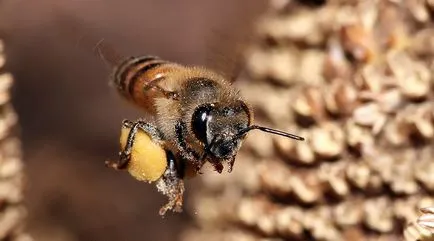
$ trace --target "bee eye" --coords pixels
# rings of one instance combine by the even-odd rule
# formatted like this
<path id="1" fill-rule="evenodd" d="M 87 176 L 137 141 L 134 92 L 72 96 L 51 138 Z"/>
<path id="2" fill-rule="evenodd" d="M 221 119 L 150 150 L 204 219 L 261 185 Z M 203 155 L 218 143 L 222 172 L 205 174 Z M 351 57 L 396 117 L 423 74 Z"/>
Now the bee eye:
<path id="1" fill-rule="evenodd" d="M 212 105 L 203 105 L 205 106 L 198 107 L 193 114 L 192 119 L 192 128 L 195 135 L 197 139 L 201 141 L 203 143 L 207 144 L 207 131 L 208 121 L 210 120 L 211 116 Z"/>

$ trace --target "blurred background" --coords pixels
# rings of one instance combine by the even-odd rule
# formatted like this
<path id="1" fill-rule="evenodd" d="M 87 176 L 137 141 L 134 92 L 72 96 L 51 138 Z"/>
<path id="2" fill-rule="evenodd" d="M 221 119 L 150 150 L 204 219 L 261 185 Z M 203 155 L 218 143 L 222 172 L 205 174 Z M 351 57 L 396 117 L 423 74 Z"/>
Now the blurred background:
<path id="1" fill-rule="evenodd" d="M 29 216 L 28 225 L 30 231 L 36 240 L 107 240 L 174 240 L 191 218 L 188 213 L 170 214 L 163 218 L 158 215 L 158 208 L 167 201 L 162 195 L 158 194 L 154 186 L 138 182 L 125 173 L 119 173 L 104 167 L 104 159 L 116 157 L 118 150 L 118 138 L 121 121 L 125 118 L 134 119 L 142 115 L 140 111 L 122 101 L 108 85 L 109 71 L 101 60 L 88 51 L 75 45 L 82 35 L 89 34 L 98 39 L 103 38 L 124 55 L 153 54 L 188 64 L 204 64 L 208 51 L 218 53 L 223 50 L 209 48 L 209 40 L 215 29 L 226 29 L 233 33 L 244 26 L 240 22 L 243 16 L 260 13 L 264 3 L 259 0 L 232 1 L 228 0 L 108 0 L 62 1 L 58 0 L 28 1 L 13 1 L 3 1 L 0 10 L 0 27 L 6 43 L 7 67 L 15 76 L 13 101 L 20 120 L 28 183 L 26 193 Z M 71 31 L 71 36 L 58 34 L 68 28 L 62 21 L 63 16 L 67 19 L 72 16 L 84 30 Z"/>

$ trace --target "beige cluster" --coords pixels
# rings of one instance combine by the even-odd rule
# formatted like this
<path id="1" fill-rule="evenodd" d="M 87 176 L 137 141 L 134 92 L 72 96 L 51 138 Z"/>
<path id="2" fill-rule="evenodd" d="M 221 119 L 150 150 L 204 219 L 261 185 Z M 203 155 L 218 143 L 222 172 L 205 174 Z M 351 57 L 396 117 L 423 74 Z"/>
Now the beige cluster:
<path id="1" fill-rule="evenodd" d="M 261 133 L 250 133 L 238 157 L 232 175 L 203 175 L 204 187 L 197 193 L 191 212 L 195 214 L 199 228 L 187 231 L 185 240 L 198 240 L 207 233 L 215 233 L 217 240 L 402 240 L 405 225 L 416 222 L 421 208 L 434 205 L 434 164 L 434 25 L 434 1 L 425 0 L 310 1 L 272 0 L 269 11 L 257 24 L 257 42 L 248 50 L 247 67 L 251 76 L 240 87 L 247 100 L 251 102 L 255 110 L 256 122 L 284 130 L 305 137 L 307 141 L 301 142 Z M 406 235 L 408 240 L 418 240 L 413 230 L 412 236 Z M 325 2 L 322 4 L 302 4 L 302 2 Z"/>
<path id="2" fill-rule="evenodd" d="M 434 241 L 434 207 L 425 207 L 420 209 L 421 213 L 417 220 L 415 220 L 407 224 L 405 228 L 404 233 L 405 240 L 429 241 Z"/>
<path id="3" fill-rule="evenodd" d="M 2 70 L 5 63 L 4 45 L 0 40 L 0 240 L 23 241 L 29 241 L 33 240 L 23 231 L 23 225 L 26 215 L 26 211 L 23 205 L 23 188 L 24 184 L 23 167 L 21 156 L 21 144 L 17 134 L 17 117 L 10 102 L 10 89 L 12 86 L 13 80 L 12 75 Z"/>

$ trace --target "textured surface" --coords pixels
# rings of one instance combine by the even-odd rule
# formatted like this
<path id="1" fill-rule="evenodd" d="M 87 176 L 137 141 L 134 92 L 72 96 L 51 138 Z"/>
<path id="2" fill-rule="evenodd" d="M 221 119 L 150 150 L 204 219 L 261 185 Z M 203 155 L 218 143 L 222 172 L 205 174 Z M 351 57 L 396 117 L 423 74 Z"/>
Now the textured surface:
<path id="1" fill-rule="evenodd" d="M 119 132 L 123 118 L 134 119 L 146 117 L 142 112 L 125 103 L 108 85 L 108 77 L 111 72 L 100 58 L 96 58 L 92 52 L 77 48 L 81 37 L 89 35 L 99 39 L 103 38 L 121 53 L 128 55 L 153 54 L 185 64 L 203 64 L 205 50 L 220 55 L 219 48 L 205 48 L 205 41 L 219 25 L 236 22 L 240 12 L 246 12 L 245 6 L 248 1 L 249 10 L 261 0 L 222 1 L 208 0 L 108 0 L 68 1 L 48 0 L 44 1 L 3 1 L 0 10 L 0 32 L 7 37 L 7 68 L 14 76 L 14 106 L 18 112 L 22 134 L 23 151 L 28 179 L 26 198 L 28 213 L 28 229 L 35 240 L 54 241 L 110 241 L 175 240 L 191 217 L 186 213 L 167 215 L 163 220 L 158 213 L 159 208 L 167 201 L 165 196 L 157 192 L 155 186 L 136 181 L 126 173 L 119 173 L 104 167 L 104 160 L 117 157 L 119 149 Z M 74 16 L 79 22 L 80 28 L 74 36 L 58 34 L 69 27 L 62 24 L 61 16 Z M 186 192 L 194 189 L 189 182 Z"/>
<path id="2" fill-rule="evenodd" d="M 25 181 L 21 153 L 21 143 L 18 137 L 17 128 L 17 116 L 10 102 L 10 94 L 13 81 L 12 75 L 4 70 L 4 66 L 6 58 L 4 51 L 4 43 L 0 39 L 0 240 L 21 241 L 28 241 L 33 240 L 24 232 L 24 227 L 26 212 L 23 202 L 23 194 Z"/>
<path id="3" fill-rule="evenodd" d="M 276 1 L 270 1 L 270 10 L 257 25 L 257 39 L 248 52 L 247 66 L 250 77 L 241 86 L 242 92 L 255 108 L 257 122 L 289 131 L 307 138 L 305 143 L 252 132 L 244 145 L 231 175 L 203 175 L 204 187 L 198 193 L 192 209 L 196 216 L 198 227 L 185 233 L 185 240 L 200 240 L 206 233 L 214 233 L 215 240 L 340 240 L 398 240 L 403 237 L 404 225 L 417 220 L 419 208 L 433 206 L 434 198 L 430 195 L 434 190 L 434 93 L 433 89 L 434 39 L 431 14 L 434 8 L 430 1 L 322 1 Z M 303 5 L 297 2 L 316 2 L 316 4 Z"/>
<path id="4" fill-rule="evenodd" d="M 406 241 L 414 240 L 421 241 L 430 241 L 434 240 L 434 234 L 433 230 L 434 224 L 434 219 L 433 217 L 434 211 L 433 207 L 427 207 L 420 209 L 421 213 L 417 220 L 415 220 L 407 224 L 404 230 L 404 236 Z"/>

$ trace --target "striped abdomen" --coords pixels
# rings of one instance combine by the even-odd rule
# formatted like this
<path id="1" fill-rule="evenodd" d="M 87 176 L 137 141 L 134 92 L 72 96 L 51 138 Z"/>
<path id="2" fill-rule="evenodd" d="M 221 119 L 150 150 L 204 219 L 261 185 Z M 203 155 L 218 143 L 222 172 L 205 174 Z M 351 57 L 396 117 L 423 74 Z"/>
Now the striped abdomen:
<path id="1" fill-rule="evenodd" d="M 142 56 L 140 57 L 133 57 L 128 59 L 119 65 L 114 72 L 113 81 L 120 94 L 137 105 L 141 106 L 151 113 L 155 113 L 155 98 L 163 96 L 162 93 L 151 86 L 162 86 L 158 83 L 164 81 L 164 79 L 173 69 L 185 68 L 180 65 L 166 61 L 154 56 Z"/>

